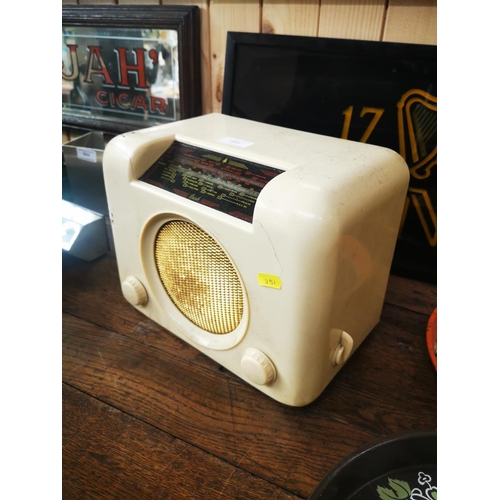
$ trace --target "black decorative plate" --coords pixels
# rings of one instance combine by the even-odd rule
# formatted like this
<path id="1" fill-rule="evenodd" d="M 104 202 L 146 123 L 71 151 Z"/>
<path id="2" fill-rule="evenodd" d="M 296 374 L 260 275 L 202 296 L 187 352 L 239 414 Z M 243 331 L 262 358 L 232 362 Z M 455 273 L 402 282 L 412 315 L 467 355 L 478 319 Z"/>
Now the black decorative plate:
<path id="1" fill-rule="evenodd" d="M 309 498 L 311 500 L 437 500 L 437 431 L 426 431 L 401 434 L 374 441 L 364 446 L 338 464 L 335 468 L 326 475 Z"/>

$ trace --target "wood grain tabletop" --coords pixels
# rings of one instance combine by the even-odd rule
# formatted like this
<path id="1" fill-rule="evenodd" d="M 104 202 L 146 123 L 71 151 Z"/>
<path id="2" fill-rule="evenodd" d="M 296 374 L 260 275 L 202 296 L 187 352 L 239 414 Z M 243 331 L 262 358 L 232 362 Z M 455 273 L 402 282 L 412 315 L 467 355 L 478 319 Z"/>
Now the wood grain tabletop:
<path id="1" fill-rule="evenodd" d="M 436 429 L 436 372 L 427 353 L 425 335 L 428 318 L 436 306 L 436 285 L 394 276 L 390 277 L 381 321 L 316 401 L 302 408 L 289 407 L 274 401 L 134 309 L 122 296 L 115 258 L 110 255 L 88 263 L 65 254 L 63 258 L 62 313 L 63 499 L 288 499 L 307 498 L 328 471 L 359 447 L 379 437 L 410 430 Z"/>

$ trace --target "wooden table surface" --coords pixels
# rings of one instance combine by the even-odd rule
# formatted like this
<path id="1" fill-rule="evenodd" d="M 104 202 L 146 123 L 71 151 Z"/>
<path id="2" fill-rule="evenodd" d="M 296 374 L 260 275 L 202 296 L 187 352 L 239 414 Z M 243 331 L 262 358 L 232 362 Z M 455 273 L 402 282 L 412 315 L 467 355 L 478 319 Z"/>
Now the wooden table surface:
<path id="1" fill-rule="evenodd" d="M 108 255 L 89 264 L 65 254 L 63 260 L 63 374 L 63 499 L 286 499 L 307 498 L 328 471 L 360 446 L 378 437 L 409 430 L 436 429 L 436 374 L 426 351 L 425 333 L 427 321 L 436 304 L 436 286 L 391 275 L 381 321 L 317 400 L 303 408 L 287 407 L 269 398 L 136 311 L 122 296 L 115 259 Z"/>

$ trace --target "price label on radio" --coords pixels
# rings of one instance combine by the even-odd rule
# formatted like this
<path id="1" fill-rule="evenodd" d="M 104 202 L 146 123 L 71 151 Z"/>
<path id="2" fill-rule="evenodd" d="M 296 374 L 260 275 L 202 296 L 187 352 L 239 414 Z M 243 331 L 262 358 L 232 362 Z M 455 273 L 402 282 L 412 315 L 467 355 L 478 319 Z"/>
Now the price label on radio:
<path id="1" fill-rule="evenodd" d="M 273 288 L 277 289 L 281 289 L 282 284 L 280 279 L 278 276 L 262 273 L 258 273 L 258 281 L 261 286 Z"/>

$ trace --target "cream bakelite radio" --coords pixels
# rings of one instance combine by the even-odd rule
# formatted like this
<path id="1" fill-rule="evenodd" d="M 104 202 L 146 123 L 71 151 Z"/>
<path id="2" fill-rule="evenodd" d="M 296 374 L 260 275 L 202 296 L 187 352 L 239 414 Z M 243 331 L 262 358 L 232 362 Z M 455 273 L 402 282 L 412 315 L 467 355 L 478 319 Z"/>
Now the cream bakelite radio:
<path id="1" fill-rule="evenodd" d="M 141 312 L 269 396 L 287 405 L 303 406 L 316 399 L 379 320 L 409 180 L 409 169 L 399 154 L 384 148 L 273 126 L 218 114 L 213 114 L 119 135 L 104 150 L 104 176 L 120 278 L 125 298 Z"/>

